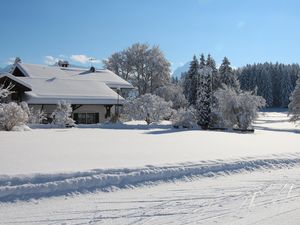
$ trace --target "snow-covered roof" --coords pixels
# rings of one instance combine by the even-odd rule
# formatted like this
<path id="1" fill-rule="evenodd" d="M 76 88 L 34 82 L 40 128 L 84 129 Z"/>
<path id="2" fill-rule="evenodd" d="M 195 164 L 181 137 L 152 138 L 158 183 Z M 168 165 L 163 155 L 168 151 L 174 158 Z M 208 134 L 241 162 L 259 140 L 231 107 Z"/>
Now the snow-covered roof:
<path id="1" fill-rule="evenodd" d="M 57 104 L 61 100 L 65 100 L 72 104 L 118 104 L 116 103 L 123 104 L 124 99 L 115 92 L 104 83 L 99 81 L 91 80 L 82 80 L 69 78 L 53 77 L 51 78 L 44 78 L 22 77 L 17 77 L 24 83 L 28 84 L 32 87 L 32 91 L 25 93 L 25 98 L 24 100 L 30 104 Z"/>
<path id="2" fill-rule="evenodd" d="M 102 69 L 97 69 L 94 73 L 89 70 L 80 68 L 70 68 L 66 67 L 68 68 L 60 68 L 66 73 L 73 78 L 85 80 L 86 79 L 90 79 L 100 81 L 106 83 L 109 87 L 114 88 L 127 88 L 131 89 L 133 88 L 132 84 L 131 84 L 120 77 L 111 71 L 110 70 Z"/>
<path id="3" fill-rule="evenodd" d="M 103 82 L 112 88 L 127 88 L 131 89 L 134 87 L 130 83 L 126 81 L 114 73 L 108 70 L 102 69 L 98 69 L 94 72 L 92 72 L 88 69 L 83 68 L 67 67 L 49 66 L 45 65 L 31 64 L 23 63 L 19 63 L 15 65 L 13 70 L 17 67 L 23 72 L 26 77 L 37 78 L 50 78 L 54 77 L 61 78 L 72 78 L 80 80 L 91 80 Z"/>

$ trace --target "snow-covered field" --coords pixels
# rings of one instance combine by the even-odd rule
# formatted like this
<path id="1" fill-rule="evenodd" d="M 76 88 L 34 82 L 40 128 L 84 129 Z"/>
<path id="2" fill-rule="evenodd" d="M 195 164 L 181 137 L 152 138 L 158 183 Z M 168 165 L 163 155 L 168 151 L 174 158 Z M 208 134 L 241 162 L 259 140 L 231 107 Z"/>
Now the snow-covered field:
<path id="1" fill-rule="evenodd" d="M 108 192 L 97 192 L 82 194 L 48 198 L 23 202 L 9 203 L 0 203 L 0 224 L 118 224 L 122 225 L 131 224 L 203 224 L 248 225 L 252 224 L 261 225 L 298 225 L 300 220 L 300 167 L 292 169 L 271 170 L 207 178 L 196 178 L 150 186 L 138 187 Z"/>
<path id="2" fill-rule="evenodd" d="M 299 129 L 289 122 L 285 112 L 268 112 L 261 115 L 254 125 L 256 129 L 255 134 L 244 134 L 228 132 L 174 129 L 165 124 L 149 126 L 130 124 L 93 128 L 55 129 L 36 129 L 26 132 L 0 132 L 0 202 L 0 223 L 49 224 L 65 223 L 70 224 L 87 223 L 136 224 L 157 224 L 177 222 L 178 224 L 195 223 L 212 224 L 210 223 L 249 224 L 260 221 L 264 225 L 264 219 L 272 224 L 279 221 L 275 218 L 286 218 L 287 224 L 295 224 L 300 218 L 295 216 L 299 211 L 299 190 L 300 180 L 298 175 L 300 171 Z M 116 189 L 118 191 L 103 192 Z"/>

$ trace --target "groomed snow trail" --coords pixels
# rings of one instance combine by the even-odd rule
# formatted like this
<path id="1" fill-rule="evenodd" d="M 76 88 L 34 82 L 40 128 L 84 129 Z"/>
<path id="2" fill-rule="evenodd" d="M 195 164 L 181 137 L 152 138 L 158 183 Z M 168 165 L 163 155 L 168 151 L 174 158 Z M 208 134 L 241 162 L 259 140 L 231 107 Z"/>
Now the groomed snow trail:
<path id="1" fill-rule="evenodd" d="M 195 178 L 152 186 L 146 186 L 107 192 L 100 192 L 47 198 L 36 200 L 0 204 L 0 224 L 112 224 L 116 225 L 137 224 L 218 224 L 233 225 L 237 224 L 250 225 L 264 225 L 268 224 L 277 225 L 298 225 L 300 220 L 300 167 L 294 167 L 290 169 L 268 170 L 224 176 Z"/>

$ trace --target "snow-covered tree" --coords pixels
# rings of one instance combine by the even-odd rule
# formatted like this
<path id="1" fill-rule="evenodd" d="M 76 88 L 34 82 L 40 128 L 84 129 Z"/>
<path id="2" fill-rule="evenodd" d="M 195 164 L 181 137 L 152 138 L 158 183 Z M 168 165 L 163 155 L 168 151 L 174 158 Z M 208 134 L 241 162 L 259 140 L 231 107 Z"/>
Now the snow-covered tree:
<path id="1" fill-rule="evenodd" d="M 211 111 L 212 97 L 212 83 L 211 85 L 212 69 L 209 67 L 205 66 L 200 69 L 199 70 L 199 82 L 197 88 L 197 92 L 196 111 L 197 123 L 204 129 L 208 128 L 210 124 Z"/>
<path id="2" fill-rule="evenodd" d="M 215 114 L 219 116 L 219 124 L 229 128 L 233 128 L 236 127 L 241 129 L 245 129 L 249 128 L 253 120 L 257 117 L 257 113 L 258 109 L 265 106 L 265 99 L 250 92 L 245 91 L 241 91 L 237 92 L 234 88 L 224 85 L 222 89 L 217 90 L 214 94 L 217 100 L 216 108 L 214 108 Z"/>
<path id="3" fill-rule="evenodd" d="M 152 122 L 157 122 L 164 119 L 170 118 L 173 112 L 172 108 L 172 102 L 167 102 L 162 98 L 156 95 L 149 94 L 145 94 L 137 98 L 129 99 L 126 101 L 123 107 L 123 112 L 120 117 L 126 120 L 144 120 L 149 124 Z"/>
<path id="4" fill-rule="evenodd" d="M 18 126 L 25 125 L 28 119 L 28 117 L 27 113 L 23 110 L 21 106 L 14 102 L 10 102 L 10 103 L 0 105 L 0 125 L 1 129 L 8 131 L 12 130 L 15 126 Z"/>
<path id="5" fill-rule="evenodd" d="M 70 104 L 65 101 L 59 101 L 55 110 L 52 114 L 51 116 L 53 120 L 53 123 L 59 125 L 63 127 L 69 126 L 73 126 L 75 123 L 75 122 L 71 117 L 72 113 L 72 109 L 71 104 Z"/>
<path id="6" fill-rule="evenodd" d="M 197 58 L 194 54 L 193 60 L 190 62 L 190 66 L 189 69 L 187 73 L 186 79 L 188 79 L 186 83 L 187 87 L 186 88 L 188 91 L 188 100 L 189 104 L 194 106 L 196 104 L 197 96 L 197 91 L 198 79 L 199 73 L 198 75 L 199 67 L 199 63 Z"/>
<path id="7" fill-rule="evenodd" d="M 216 67 L 216 63 L 215 61 L 210 54 L 208 54 L 206 62 L 206 67 L 209 67 L 211 69 L 212 73 L 212 78 L 211 76 L 212 87 L 213 91 L 214 91 L 221 87 L 221 83 L 219 75 L 218 70 Z"/>
<path id="8" fill-rule="evenodd" d="M 170 84 L 158 88 L 154 93 L 158 96 L 162 98 L 166 101 L 171 101 L 173 104 L 173 109 L 175 109 L 184 108 L 188 106 L 188 103 L 183 93 L 183 91 L 180 85 L 176 84 Z"/>
<path id="9" fill-rule="evenodd" d="M 285 107 L 290 103 L 289 98 L 293 90 L 293 89 L 290 72 L 286 68 L 282 66 L 281 68 L 282 72 L 280 73 L 284 76 L 281 76 L 280 86 L 281 92 L 280 97 L 281 95 L 281 107 Z"/>
<path id="10" fill-rule="evenodd" d="M 267 107 L 268 106 L 272 106 L 273 104 L 273 100 L 272 83 L 271 74 L 269 73 L 268 72 L 266 68 L 262 67 L 261 68 L 261 69 L 258 73 L 257 71 L 257 75 L 256 79 L 257 85 L 255 88 L 257 88 L 257 94 L 260 96 L 264 97 L 266 100 Z"/>
<path id="11" fill-rule="evenodd" d="M 290 98 L 290 102 L 288 106 L 289 108 L 289 115 L 291 115 L 290 121 L 291 120 L 293 122 L 299 121 L 300 119 L 300 75 L 299 73 L 299 77 L 296 83 L 296 86 Z"/>
<path id="12" fill-rule="evenodd" d="M 219 74 L 221 83 L 233 88 L 237 90 L 239 89 L 239 83 L 237 77 L 236 77 L 232 68 L 230 65 L 230 62 L 227 57 L 224 57 L 222 63 L 219 68 Z"/>
<path id="13" fill-rule="evenodd" d="M 267 107 L 287 107 L 289 102 L 289 97 L 292 91 L 296 85 L 297 75 L 300 71 L 300 68 L 298 64 L 287 65 L 276 63 L 277 64 L 267 63 L 259 64 L 247 65 L 237 70 L 238 75 L 242 90 L 253 91 L 257 88 L 257 94 L 265 98 L 267 103 Z"/>
<path id="14" fill-rule="evenodd" d="M 176 113 L 175 112 L 171 118 L 172 125 L 175 127 L 191 128 L 196 126 L 197 123 L 195 115 L 195 110 L 190 108 L 188 109 L 186 109 L 180 108 Z"/>
<path id="15" fill-rule="evenodd" d="M 206 63 L 206 62 L 204 54 L 202 54 L 200 55 L 199 64 L 199 69 L 201 69 L 205 67 Z"/>
<path id="16" fill-rule="evenodd" d="M 163 53 L 158 46 L 151 47 L 147 44 L 136 43 L 130 47 L 120 52 L 115 53 L 106 60 L 103 61 L 104 67 L 112 71 L 118 75 L 131 82 L 134 86 L 138 88 L 139 96 L 147 93 L 153 93 L 155 89 L 170 82 L 170 67 L 171 65 L 165 57 Z"/>

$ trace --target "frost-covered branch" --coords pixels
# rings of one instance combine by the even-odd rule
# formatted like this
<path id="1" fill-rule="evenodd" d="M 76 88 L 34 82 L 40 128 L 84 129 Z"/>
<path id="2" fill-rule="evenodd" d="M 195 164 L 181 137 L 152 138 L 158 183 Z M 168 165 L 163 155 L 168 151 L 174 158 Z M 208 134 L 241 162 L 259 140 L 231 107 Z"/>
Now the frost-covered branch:
<path id="1" fill-rule="evenodd" d="M 0 100 L 3 98 L 5 98 L 9 96 L 9 95 L 13 93 L 12 89 L 13 89 L 14 86 L 11 82 L 6 88 L 4 84 L 1 84 L 0 87 Z"/>

